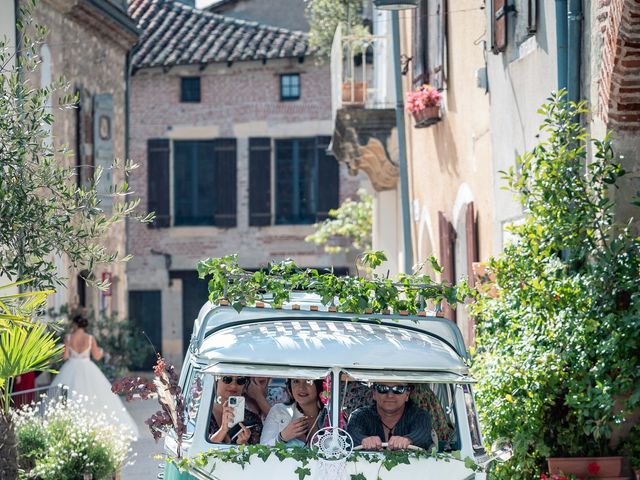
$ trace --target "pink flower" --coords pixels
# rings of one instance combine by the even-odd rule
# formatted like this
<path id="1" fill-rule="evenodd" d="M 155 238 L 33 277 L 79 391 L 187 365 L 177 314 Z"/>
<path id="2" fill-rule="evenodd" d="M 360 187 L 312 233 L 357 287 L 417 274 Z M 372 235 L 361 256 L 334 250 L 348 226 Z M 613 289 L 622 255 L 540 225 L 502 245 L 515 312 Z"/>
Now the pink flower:
<path id="1" fill-rule="evenodd" d="M 594 462 L 587 465 L 587 469 L 590 475 L 597 475 L 599 472 L 601 468 L 598 463 Z"/>
<path id="2" fill-rule="evenodd" d="M 407 112 L 412 113 L 418 112 L 429 107 L 439 107 L 442 99 L 441 93 L 436 89 L 427 84 L 425 84 L 415 90 L 416 91 L 407 92 L 406 109 Z"/>

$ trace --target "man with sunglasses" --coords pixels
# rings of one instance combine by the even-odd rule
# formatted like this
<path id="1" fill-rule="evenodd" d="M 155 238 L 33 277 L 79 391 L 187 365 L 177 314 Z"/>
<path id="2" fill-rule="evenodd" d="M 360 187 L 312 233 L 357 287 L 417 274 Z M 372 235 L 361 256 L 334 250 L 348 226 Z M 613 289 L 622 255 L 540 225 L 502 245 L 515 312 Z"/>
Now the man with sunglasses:
<path id="1" fill-rule="evenodd" d="M 428 412 L 415 406 L 409 398 L 411 386 L 407 384 L 385 382 L 373 384 L 373 396 L 374 404 L 357 409 L 351 415 L 348 422 L 347 430 L 352 437 L 355 445 L 360 445 L 366 450 L 381 450 L 383 443 L 387 443 L 390 450 L 397 450 L 406 449 L 412 445 L 426 449 L 430 449 L 432 443 L 431 434 L 432 425 L 431 418 Z"/>

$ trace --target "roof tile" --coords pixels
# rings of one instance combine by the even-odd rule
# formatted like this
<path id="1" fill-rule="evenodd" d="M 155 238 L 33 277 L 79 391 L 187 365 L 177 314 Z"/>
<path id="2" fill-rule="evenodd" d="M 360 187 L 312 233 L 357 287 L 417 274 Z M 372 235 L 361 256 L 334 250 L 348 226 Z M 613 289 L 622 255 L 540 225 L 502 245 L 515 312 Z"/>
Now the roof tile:
<path id="1" fill-rule="evenodd" d="M 307 33 L 297 31 L 293 31 L 223 16 L 194 8 L 173 0 L 129 0 L 129 13 L 136 23 L 141 32 L 139 44 L 133 58 L 134 68 L 140 68 L 161 66 L 165 67 L 177 65 L 256 60 L 304 56 L 313 53 L 309 46 Z"/>

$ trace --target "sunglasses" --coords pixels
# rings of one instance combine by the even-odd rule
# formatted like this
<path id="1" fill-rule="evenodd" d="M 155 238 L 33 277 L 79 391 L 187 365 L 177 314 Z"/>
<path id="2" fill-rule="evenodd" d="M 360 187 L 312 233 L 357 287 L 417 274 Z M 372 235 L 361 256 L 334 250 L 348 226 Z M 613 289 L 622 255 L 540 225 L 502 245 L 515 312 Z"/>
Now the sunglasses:
<path id="1" fill-rule="evenodd" d="M 411 390 L 409 385 L 398 385 L 392 386 L 379 384 L 375 384 L 374 387 L 376 391 L 380 394 L 386 394 L 390 392 L 398 395 L 403 394 Z"/>
<path id="2" fill-rule="evenodd" d="M 236 384 L 241 386 L 246 384 L 248 380 L 247 377 L 239 377 L 227 376 L 223 376 L 221 379 L 223 383 L 228 385 L 232 383 L 234 379 Z"/>

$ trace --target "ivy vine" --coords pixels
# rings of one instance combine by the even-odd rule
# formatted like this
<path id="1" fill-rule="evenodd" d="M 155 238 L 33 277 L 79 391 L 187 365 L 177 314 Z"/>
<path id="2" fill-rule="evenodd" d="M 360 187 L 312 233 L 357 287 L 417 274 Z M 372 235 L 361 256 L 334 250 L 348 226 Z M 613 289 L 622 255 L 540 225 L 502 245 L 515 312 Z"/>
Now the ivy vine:
<path id="1" fill-rule="evenodd" d="M 374 313 L 386 313 L 415 314 L 426 309 L 428 301 L 437 306 L 444 301 L 455 307 L 457 302 L 463 302 L 472 292 L 464 281 L 454 285 L 433 280 L 427 273 L 421 273 L 424 265 L 419 266 L 412 274 L 401 273 L 394 279 L 375 273 L 366 276 L 338 276 L 330 269 L 321 273 L 317 269 L 301 268 L 292 260 L 270 263 L 264 268 L 255 272 L 249 272 L 239 266 L 237 254 L 208 259 L 197 263 L 199 278 L 208 278 L 209 299 L 214 305 L 226 300 L 239 312 L 246 306 L 261 302 L 280 308 L 290 297 L 293 292 L 302 291 L 319 295 L 323 304 L 342 312 L 369 314 Z M 381 265 L 386 259 L 384 252 L 366 252 L 362 257 L 362 263 L 371 270 Z M 435 273 L 442 273 L 442 268 L 432 256 L 428 262 Z"/>
<path id="2" fill-rule="evenodd" d="M 167 461 L 172 463 L 182 470 L 201 469 L 213 461 L 213 470 L 217 462 L 228 463 L 235 463 L 243 468 L 250 463 L 251 457 L 257 457 L 265 463 L 272 454 L 281 461 L 289 458 L 295 460 L 300 464 L 294 471 L 298 476 L 299 480 L 303 480 L 312 474 L 308 463 L 313 460 L 323 460 L 323 455 L 315 448 L 298 446 L 290 447 L 280 444 L 275 446 L 257 445 L 239 445 L 229 449 L 210 449 L 191 458 L 167 458 Z M 463 460 L 459 451 L 448 453 L 438 452 L 435 448 L 429 451 L 425 450 L 384 450 L 380 452 L 369 452 L 355 451 L 347 458 L 348 462 L 365 461 L 369 463 L 380 463 L 380 468 L 389 471 L 401 464 L 410 464 L 410 459 L 421 459 L 432 458 L 442 461 L 449 462 L 453 460 L 464 461 L 465 467 L 473 471 L 478 471 L 482 469 L 471 458 L 467 457 Z M 350 476 L 350 480 L 367 480 L 361 472 Z"/>

